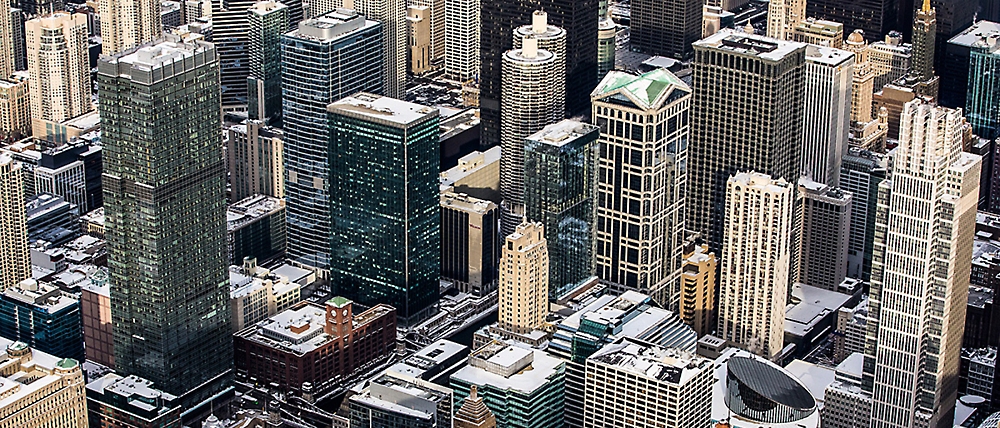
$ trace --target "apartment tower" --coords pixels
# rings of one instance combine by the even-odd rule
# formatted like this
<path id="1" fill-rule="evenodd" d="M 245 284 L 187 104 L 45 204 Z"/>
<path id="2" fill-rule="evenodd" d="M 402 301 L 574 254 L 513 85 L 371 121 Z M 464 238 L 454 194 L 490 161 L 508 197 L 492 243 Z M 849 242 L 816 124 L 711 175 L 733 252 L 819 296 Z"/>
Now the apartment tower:
<path id="1" fill-rule="evenodd" d="M 101 28 L 102 51 L 103 55 L 111 55 L 128 50 L 160 37 L 163 32 L 161 13 L 161 2 L 157 0 L 99 0 L 98 6 Z"/>
<path id="2" fill-rule="evenodd" d="M 933 106 L 918 99 L 904 105 L 899 142 L 890 176 L 879 184 L 866 352 L 864 385 L 872 392 L 872 428 L 890 428 L 919 426 L 939 428 L 952 427 L 957 395 L 961 345 L 968 294 L 981 165 L 980 157 L 962 151 L 962 110 Z"/>
<path id="3" fill-rule="evenodd" d="M 463 82 L 471 80 L 480 75 L 480 16 L 481 4 L 480 0 L 454 0 L 445 2 L 445 9 L 447 25 L 445 29 L 445 53 L 444 58 L 445 74 L 451 78 Z"/>
<path id="4" fill-rule="evenodd" d="M 783 347 L 785 309 L 791 262 L 790 246 L 794 190 L 791 184 L 782 179 L 773 179 L 764 173 L 735 173 L 727 182 L 725 236 L 721 260 L 721 275 L 719 287 L 718 322 L 717 335 L 731 344 L 765 358 L 776 357 Z"/>
<path id="5" fill-rule="evenodd" d="M 549 304 L 549 258 L 543 226 L 539 223 L 526 223 L 519 224 L 514 233 L 507 236 L 503 245 L 500 266 L 499 302 L 498 323 L 501 328 L 517 334 L 527 334 L 542 327 L 548 314 Z"/>
<path id="6" fill-rule="evenodd" d="M 372 20 L 377 21 L 381 24 L 380 29 L 382 33 L 383 52 L 384 56 L 380 64 L 382 68 L 381 75 L 384 80 L 383 87 L 379 93 L 392 98 L 402 99 L 406 98 L 408 31 L 406 17 L 406 0 L 343 0 L 343 8 L 352 9 Z"/>
<path id="7" fill-rule="evenodd" d="M 59 12 L 27 21 L 25 25 L 28 64 L 32 122 L 36 137 L 44 137 L 44 122 L 59 123 L 92 111 L 90 68 L 88 60 L 88 31 L 86 15 Z"/>
<path id="8" fill-rule="evenodd" d="M 0 236 L 0 243 L 3 249 L 0 259 L 0 291 L 16 286 L 23 280 L 31 277 L 31 269 L 28 244 L 26 216 L 22 164 L 15 161 L 7 154 L 0 154 L 0 189 L 2 193 L 0 200 L 0 226 L 3 232 Z"/>

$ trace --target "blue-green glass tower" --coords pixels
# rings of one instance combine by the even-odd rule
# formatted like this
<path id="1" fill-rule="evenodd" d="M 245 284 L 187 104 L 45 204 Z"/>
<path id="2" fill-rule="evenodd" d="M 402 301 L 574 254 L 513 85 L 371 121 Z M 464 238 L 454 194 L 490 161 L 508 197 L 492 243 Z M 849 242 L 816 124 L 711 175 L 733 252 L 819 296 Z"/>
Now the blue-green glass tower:
<path id="1" fill-rule="evenodd" d="M 318 17 L 300 22 L 297 30 L 285 34 L 282 38 L 282 114 L 284 130 L 283 155 L 285 166 L 285 186 L 287 229 L 287 256 L 296 265 L 319 270 L 322 277 L 330 267 L 330 184 L 328 180 L 330 169 L 327 142 L 326 106 L 334 101 L 361 91 L 382 93 L 384 50 L 380 24 L 352 11 L 340 9 Z"/>
<path id="2" fill-rule="evenodd" d="M 524 173 L 526 213 L 528 220 L 543 222 L 548 248 L 549 260 L 549 294 L 555 300 L 593 276 L 594 268 L 593 260 L 594 234 L 596 158 L 594 149 L 600 132 L 598 127 L 573 120 L 564 120 L 544 128 L 526 139 Z"/>
<path id="3" fill-rule="evenodd" d="M 968 91 L 966 101 L 966 116 L 973 127 L 973 132 L 978 136 L 992 140 L 1000 136 L 1000 81 L 1000 44 L 994 40 L 991 45 L 987 40 L 982 40 L 972 45 L 969 62 Z"/>
<path id="4" fill-rule="evenodd" d="M 84 345 L 82 331 L 83 327 L 79 300 L 50 284 L 41 284 L 29 279 L 16 286 L 7 289 L 0 296 L 0 336 L 11 340 L 24 342 L 34 349 L 62 358 L 73 358 L 80 362 L 84 360 Z"/>
<path id="5" fill-rule="evenodd" d="M 440 214 L 438 181 L 439 165 L 439 117 L 436 109 L 387 97 L 362 93 L 331 103 L 327 108 L 329 124 L 330 194 L 332 245 L 330 279 L 334 293 L 368 307 L 383 303 L 395 307 L 401 319 L 415 321 L 438 299 L 440 271 Z"/>
<path id="6" fill-rule="evenodd" d="M 266 120 L 270 123 L 276 122 L 281 117 L 281 36 L 288 27 L 288 7 L 279 2 L 263 1 L 257 3 L 248 10 L 249 75 L 247 79 L 248 99 L 248 118 L 258 120 Z"/>

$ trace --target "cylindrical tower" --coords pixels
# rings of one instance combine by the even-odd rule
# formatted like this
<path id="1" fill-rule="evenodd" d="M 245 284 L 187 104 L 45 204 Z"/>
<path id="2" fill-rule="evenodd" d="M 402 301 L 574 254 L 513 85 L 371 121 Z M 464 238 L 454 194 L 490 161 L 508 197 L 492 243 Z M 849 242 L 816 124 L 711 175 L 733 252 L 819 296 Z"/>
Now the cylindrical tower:
<path id="1" fill-rule="evenodd" d="M 603 79 L 608 72 L 614 69 L 615 62 L 616 40 L 616 26 L 610 17 L 604 17 L 599 21 L 597 66 L 598 72 L 598 80 Z"/>
<path id="2" fill-rule="evenodd" d="M 522 40 L 527 36 L 532 36 L 537 40 L 538 48 L 555 54 L 559 69 L 566 73 L 566 56 L 567 34 L 563 28 L 548 24 L 546 12 L 538 10 L 532 13 L 532 24 L 519 27 L 515 30 L 513 37 L 513 49 L 518 49 L 522 48 Z"/>
<path id="3" fill-rule="evenodd" d="M 564 63 L 557 54 L 539 47 L 539 39 L 530 33 L 524 38 L 520 49 L 513 49 L 505 53 L 502 60 L 502 94 L 500 135 L 502 151 L 501 162 L 501 194 L 503 198 L 501 218 L 501 232 L 504 237 L 513 232 L 515 227 L 521 223 L 524 214 L 523 189 L 524 138 L 563 118 L 565 105 L 565 80 Z"/>

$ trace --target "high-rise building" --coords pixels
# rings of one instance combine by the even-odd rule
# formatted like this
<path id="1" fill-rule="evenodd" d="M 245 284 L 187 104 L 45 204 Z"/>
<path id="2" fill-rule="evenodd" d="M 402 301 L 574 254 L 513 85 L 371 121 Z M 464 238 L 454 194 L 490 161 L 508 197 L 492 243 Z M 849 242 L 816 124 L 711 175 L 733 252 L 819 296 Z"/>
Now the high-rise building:
<path id="1" fill-rule="evenodd" d="M 478 296 L 484 296 L 496 289 L 499 276 L 497 263 L 500 258 L 500 242 L 497 228 L 499 212 L 495 203 L 462 194 L 442 191 L 441 196 L 441 279 L 453 281 L 460 291 Z"/>
<path id="2" fill-rule="evenodd" d="M 875 73 L 869 58 L 869 46 L 858 29 L 848 36 L 845 48 L 854 54 L 854 66 L 851 87 L 851 105 L 849 146 L 858 147 L 867 150 L 883 151 L 888 124 L 876 119 L 872 113 Z M 835 171 L 836 175 L 841 172 Z"/>
<path id="3" fill-rule="evenodd" d="M 103 183 L 116 367 L 120 375 L 139 374 L 179 397 L 200 385 L 223 379 L 231 368 L 232 343 L 228 305 L 225 209 L 225 168 L 220 153 L 218 78 L 218 56 L 213 44 L 197 40 L 191 42 L 169 34 L 134 51 L 102 57 L 98 70 L 104 165 Z M 186 403 L 215 392 L 210 386 L 184 398 Z"/>
<path id="4" fill-rule="evenodd" d="M 102 43 L 102 53 L 106 55 L 113 55 L 130 49 L 151 41 L 159 37 L 163 32 L 160 0 L 99 0 L 100 32 Z"/>
<path id="5" fill-rule="evenodd" d="M 445 40 L 448 22 L 447 13 L 447 2 L 444 0 L 410 0 L 409 5 L 428 7 L 429 35 L 430 48 L 429 55 L 431 63 L 438 67 L 444 61 L 446 52 L 446 40 Z M 474 13 L 478 13 L 477 9 Z"/>
<path id="6" fill-rule="evenodd" d="M 709 426 L 712 402 L 712 391 L 715 381 L 712 361 L 684 350 L 662 347 L 638 339 L 623 337 L 605 346 L 586 360 L 586 378 L 584 424 L 585 428 L 622 427 L 650 428 L 657 427 L 700 427 Z"/>
<path id="7" fill-rule="evenodd" d="M 970 73 L 970 69 L 973 51 L 988 52 L 995 50 L 996 41 L 1000 36 L 1000 23 L 988 21 L 978 21 L 949 39 L 943 44 L 944 54 L 944 61 L 937 64 L 937 70 L 942 80 L 949 83 L 942 86 L 940 91 L 941 105 L 949 107 L 967 107 L 967 96 L 972 90 L 971 84 L 977 76 Z"/>
<path id="8" fill-rule="evenodd" d="M 10 77 L 15 70 L 15 45 L 17 39 L 14 36 L 14 30 L 13 26 L 17 24 L 14 21 L 10 2 L 3 2 L 0 5 L 0 16 L 6 19 L 0 19 L 0 79 L 6 79 Z"/>
<path id="9" fill-rule="evenodd" d="M 665 1 L 651 0 L 635 0 L 631 5 L 630 29 L 632 48 L 641 52 L 653 55 L 661 55 L 679 59 L 686 59 L 691 57 L 692 53 L 691 44 L 700 38 L 702 31 L 702 1 L 692 0 Z"/>
<path id="10" fill-rule="evenodd" d="M 1000 29 L 990 38 L 983 38 L 971 44 L 971 50 L 969 55 L 968 82 L 968 88 L 965 106 L 965 114 L 973 128 L 973 133 L 983 138 L 994 139 L 1000 137 L 1000 113 L 997 108 L 1000 103 L 1000 78 L 995 71 L 1000 67 L 1000 43 L 997 43 L 1000 36 Z"/>
<path id="11" fill-rule="evenodd" d="M 807 16 L 819 19 L 842 23 L 846 34 L 858 29 L 863 30 L 865 38 L 870 41 L 876 41 L 892 30 L 896 30 L 900 28 L 897 24 L 897 10 L 906 7 L 900 4 L 908 0 L 866 0 L 855 2 L 846 2 L 835 0 L 807 0 L 805 10 Z"/>
<path id="12" fill-rule="evenodd" d="M 283 143 L 283 134 L 279 129 L 267 127 L 261 120 L 247 120 L 244 124 L 234 125 L 227 130 L 226 151 L 227 168 L 230 184 L 230 201 L 238 201 L 257 194 L 280 198 L 284 198 Z"/>
<path id="13" fill-rule="evenodd" d="M 566 83 L 566 111 L 572 114 L 584 113 L 589 107 L 589 95 L 597 83 L 596 71 L 599 0 L 526 0 L 515 2 L 481 1 L 480 60 L 480 83 L 479 102 L 482 120 L 482 136 L 480 144 L 484 149 L 501 144 L 501 124 L 502 90 L 508 86 L 502 77 L 502 64 L 505 53 L 513 47 L 512 34 L 516 28 L 531 23 L 532 11 L 543 10 L 548 14 L 548 22 L 567 31 Z"/>
<path id="14" fill-rule="evenodd" d="M 595 126 L 567 119 L 546 127 L 526 139 L 524 147 L 525 153 L 525 165 L 524 169 L 526 216 L 529 220 L 540 222 L 544 227 L 549 257 L 549 297 L 555 300 L 593 277 L 594 223 L 596 195 L 596 143 L 600 130 Z"/>
<path id="15" fill-rule="evenodd" d="M 211 2 L 212 11 L 211 16 L 213 28 L 213 38 L 219 57 L 220 65 L 221 99 L 222 107 L 226 109 L 244 109 L 248 104 L 248 84 L 251 44 L 249 38 L 249 11 L 258 0 L 221 0 Z"/>
<path id="16" fill-rule="evenodd" d="M 873 42 L 868 45 L 868 53 L 874 73 L 873 91 L 879 91 L 885 86 L 906 75 L 911 67 L 912 45 L 903 43 L 902 36 L 899 32 L 893 31 L 885 36 L 884 40 Z"/>
<path id="17" fill-rule="evenodd" d="M 848 51 L 828 47 L 808 46 L 806 50 L 805 63 L 804 106 L 802 131 L 801 172 L 815 181 L 834 186 L 839 179 L 840 164 L 848 146 L 852 104 L 852 81 L 854 74 L 854 55 Z"/>
<path id="18" fill-rule="evenodd" d="M 406 18 L 408 30 L 408 35 L 407 56 L 409 59 L 407 66 L 407 70 L 409 74 L 416 75 L 424 74 L 432 69 L 431 58 L 431 21 L 430 10 L 428 6 L 420 6 L 412 5 L 407 7 L 407 13 Z"/>
<path id="19" fill-rule="evenodd" d="M 88 60 L 88 43 L 87 20 L 85 15 L 60 12 L 27 21 L 25 25 L 26 32 L 31 110 L 33 128 L 40 131 L 32 132 L 39 138 L 43 137 L 45 127 L 38 122 L 60 123 L 92 111 L 90 68 Z"/>
<path id="20" fill-rule="evenodd" d="M 84 374 L 79 361 L 45 353 L 31 348 L 23 342 L 17 342 L 4 338 L 0 338 L 0 347 L 5 350 L 0 356 L 0 363 L 8 369 L 3 372 L 2 379 L 7 389 L 5 398 L 0 405 L 0 414 L 6 415 L 0 422 L 5 427 L 48 427 L 87 428 L 88 424 Z"/>
<path id="21" fill-rule="evenodd" d="M 21 163 L 14 161 L 7 153 L 0 154 L 0 193 L 4 196 L 0 201 L 0 231 L 0 245 L 4 250 L 4 255 L 0 259 L 0 290 L 15 286 L 23 280 L 31 277 L 31 269 L 29 255 L 27 225 L 22 167 Z"/>
<path id="22" fill-rule="evenodd" d="M 479 76 L 480 72 L 480 21 L 479 17 L 481 6 L 480 0 L 454 0 L 445 2 L 446 17 L 445 42 L 445 53 L 444 58 L 446 75 L 453 79 L 464 82 Z"/>
<path id="23" fill-rule="evenodd" d="M 689 131 L 689 108 L 692 90 L 680 79 L 665 69 L 659 68 L 638 76 L 618 71 L 609 72 L 592 94 L 593 103 L 592 120 L 600 129 L 597 176 L 596 274 L 600 279 L 648 294 L 665 308 L 676 310 L 679 294 L 682 249 L 685 238 L 684 194 L 687 189 L 686 171 Z"/>
<path id="24" fill-rule="evenodd" d="M 28 79 L 23 80 L 15 79 L 8 80 L 0 79 L 0 138 L 9 138 L 17 140 L 31 135 L 30 92 Z"/>
<path id="25" fill-rule="evenodd" d="M 913 50 L 911 68 L 908 74 L 908 80 L 926 82 L 934 79 L 934 62 L 936 49 L 937 19 L 936 9 L 931 7 L 931 0 L 924 0 L 921 9 L 917 11 L 914 19 L 912 43 Z M 935 86 L 926 93 L 933 97 L 937 97 L 937 87 Z"/>
<path id="26" fill-rule="evenodd" d="M 330 169 L 331 260 L 330 279 L 334 292 L 367 307 L 383 303 L 393 306 L 404 322 L 417 321 L 438 300 L 441 265 L 441 222 L 438 184 L 439 162 L 439 118 L 437 109 L 378 95 L 359 93 L 328 105 Z"/>
<path id="27" fill-rule="evenodd" d="M 27 70 L 27 64 L 25 38 L 24 32 L 25 30 L 24 25 L 27 18 L 23 10 L 18 8 L 10 9 L 12 22 L 12 36 L 14 41 L 12 44 L 14 60 L 14 70 L 20 71 Z"/>
<path id="28" fill-rule="evenodd" d="M 549 24 L 547 12 L 540 10 L 535 10 L 531 16 L 531 24 L 518 27 L 514 32 L 513 37 L 513 49 L 523 49 L 523 39 L 529 36 L 537 40 L 537 48 L 554 54 L 557 70 L 566 70 L 567 43 L 565 30 L 559 27 Z"/>
<path id="29" fill-rule="evenodd" d="M 283 200 L 268 196 L 257 194 L 231 204 L 227 210 L 227 239 L 228 247 L 227 260 L 230 265 L 240 264 L 247 258 L 267 262 L 284 255 L 286 248 L 286 226 L 285 205 Z"/>
<path id="30" fill-rule="evenodd" d="M 767 27 L 766 36 L 780 40 L 791 40 L 795 31 L 801 22 L 806 19 L 806 0 L 775 0 L 768 3 L 767 20 Z"/>
<path id="31" fill-rule="evenodd" d="M 405 99 L 407 60 L 407 41 L 406 0 L 338 0 L 343 2 L 343 7 L 355 10 L 369 19 L 379 21 L 383 48 L 383 56 L 379 64 L 382 68 L 380 75 L 384 80 L 380 94 L 390 97 L 400 99 Z"/>
<path id="32" fill-rule="evenodd" d="M 247 81 L 248 95 L 248 118 L 254 120 L 265 120 L 272 121 L 281 118 L 281 36 L 288 29 L 288 8 L 284 4 L 270 0 L 266 0 L 254 4 L 248 11 L 248 46 L 249 76 Z"/>
<path id="33" fill-rule="evenodd" d="M 514 233 L 507 236 L 503 245 L 500 263 L 499 304 L 498 320 L 499 326 L 508 331 L 519 334 L 526 334 L 539 329 L 543 326 L 549 311 L 549 254 L 543 226 L 539 223 L 523 223 L 517 227 Z"/>
<path id="34" fill-rule="evenodd" d="M 879 185 L 870 303 L 871 307 L 865 366 L 866 387 L 873 392 L 872 427 L 948 427 L 952 425 L 956 399 L 962 331 L 967 299 L 981 162 L 980 157 L 962 152 L 961 110 L 932 106 L 917 99 L 906 104 L 902 116 L 899 145 L 894 152 L 891 175 Z"/>
<path id="35" fill-rule="evenodd" d="M 711 250 L 720 250 L 723 238 L 726 181 L 735 173 L 749 170 L 794 183 L 799 177 L 801 164 L 806 44 L 782 41 L 749 34 L 724 31 L 696 43 L 694 67 L 689 175 L 686 216 L 687 229 L 701 235 L 708 243 Z"/>
<path id="36" fill-rule="evenodd" d="M 708 251 L 707 245 L 702 240 L 685 242 L 681 279 L 682 283 L 679 313 L 686 324 L 690 325 L 699 338 L 715 330 L 715 300 L 717 261 L 714 253 Z"/>
<path id="37" fill-rule="evenodd" d="M 811 44 L 839 49 L 843 49 L 844 38 L 843 23 L 814 19 L 816 18 L 807 18 L 800 21 L 792 30 L 790 40 Z"/>
<path id="38" fill-rule="evenodd" d="M 764 358 L 772 358 L 780 352 L 783 346 L 785 307 L 791 265 L 790 242 L 792 234 L 793 187 L 783 179 L 773 179 L 767 175 L 752 172 L 735 174 L 727 181 L 725 235 L 721 260 L 721 275 L 719 287 L 718 321 L 717 336 Z"/>
<path id="39" fill-rule="evenodd" d="M 598 81 L 602 80 L 607 73 L 615 68 L 615 61 L 617 33 L 617 26 L 611 18 L 609 14 L 600 19 L 598 27 L 597 77 Z"/>
<path id="40" fill-rule="evenodd" d="M 511 234 L 524 217 L 524 146 L 525 138 L 564 117 L 565 88 L 565 74 L 560 72 L 562 63 L 555 53 L 538 47 L 539 41 L 533 34 L 525 37 L 522 49 L 512 49 L 504 54 L 503 65 L 503 92 L 505 101 L 501 109 L 501 144 L 504 154 L 500 160 L 502 205 L 501 210 L 501 235 Z"/>
<path id="41" fill-rule="evenodd" d="M 456 412 L 453 419 L 454 428 L 496 428 L 496 420 L 495 416 L 483 402 L 483 398 L 478 396 L 478 389 L 475 384 L 470 387 L 470 392 Z"/>
<path id="42" fill-rule="evenodd" d="M 886 178 L 887 172 L 886 160 L 884 155 L 857 148 L 850 148 L 848 153 L 844 158 L 841 169 L 840 187 L 852 194 L 851 221 L 848 244 L 847 273 L 848 277 L 869 281 L 871 277 L 875 221 L 877 203 L 878 185 Z"/>
<path id="43" fill-rule="evenodd" d="M 824 289 L 835 291 L 846 277 L 848 265 L 848 253 L 852 211 L 852 194 L 835 187 L 825 185 L 802 177 L 798 183 L 798 197 L 796 203 L 800 205 L 796 214 L 800 219 L 798 278 L 797 282 Z"/>
<path id="44" fill-rule="evenodd" d="M 288 257 L 293 264 L 326 272 L 330 267 L 330 195 L 329 191 L 330 161 L 328 149 L 328 133 L 325 127 L 316 128 L 318 118 L 325 117 L 327 104 L 360 91 L 382 93 L 383 83 L 381 64 L 384 58 L 380 24 L 351 11 L 341 9 L 299 23 L 298 29 L 282 36 L 282 88 L 284 139 L 283 152 L 288 223 Z"/>
<path id="45" fill-rule="evenodd" d="M 61 290 L 55 285 L 40 282 L 29 278 L 15 286 L 9 287 L 0 294 L 0 336 L 6 338 L 23 342 L 35 349 L 55 355 L 61 355 L 81 361 L 85 358 L 82 320 L 79 298 Z"/>

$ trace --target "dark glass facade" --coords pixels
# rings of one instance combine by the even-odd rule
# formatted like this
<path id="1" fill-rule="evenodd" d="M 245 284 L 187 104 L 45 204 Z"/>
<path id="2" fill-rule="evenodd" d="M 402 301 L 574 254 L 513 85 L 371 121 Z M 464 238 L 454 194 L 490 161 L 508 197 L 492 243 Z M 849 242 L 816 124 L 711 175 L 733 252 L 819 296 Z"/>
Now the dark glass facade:
<path id="1" fill-rule="evenodd" d="M 439 121 L 437 110 L 389 98 L 366 94 L 359 94 L 329 106 L 330 203 L 332 218 L 330 278 L 334 294 L 343 296 L 367 307 L 382 303 L 395 307 L 401 319 L 410 319 L 435 303 L 439 296 L 441 229 L 438 181 L 439 165 L 438 149 Z M 396 113 L 396 108 L 410 113 Z"/>
<path id="2" fill-rule="evenodd" d="M 994 139 L 1000 137 L 1000 94 L 1000 75 L 996 72 L 1000 67 L 1000 50 L 991 51 L 989 48 L 977 47 L 970 51 L 968 77 L 968 94 L 965 105 L 966 116 L 973 127 L 973 133 L 983 138 Z"/>
<path id="3" fill-rule="evenodd" d="M 480 102 L 482 130 L 481 147 L 488 148 L 500 144 L 501 67 L 503 54 L 512 48 L 514 30 L 518 27 L 530 24 L 533 11 L 544 10 L 548 16 L 548 23 L 566 30 L 567 73 L 566 82 L 566 114 L 571 115 L 589 110 L 589 95 L 597 83 L 597 42 L 599 7 L 599 0 L 515 0 L 511 1 L 483 1 L 481 7 L 480 57 Z"/>
<path id="4" fill-rule="evenodd" d="M 806 4 L 806 16 L 842 23 L 844 27 L 844 34 L 850 34 L 856 29 L 863 29 L 865 38 L 869 42 L 881 41 L 888 32 L 893 30 L 909 32 L 913 11 L 906 12 L 906 3 L 912 8 L 912 0 L 857 0 L 853 1 L 835 0 L 809 0 Z"/>
<path id="5" fill-rule="evenodd" d="M 384 58 L 380 24 L 357 15 L 339 20 L 342 27 L 332 26 L 327 34 L 314 26 L 301 28 L 282 37 L 282 91 L 284 136 L 283 151 L 285 174 L 285 191 L 288 227 L 288 257 L 295 264 L 324 270 L 329 269 L 330 257 L 330 190 L 328 179 L 330 168 L 326 106 L 334 101 L 361 91 L 381 94 L 384 79 L 381 64 Z M 325 34 L 329 37 L 315 37 Z"/>
<path id="6" fill-rule="evenodd" d="M 58 289 L 45 290 L 37 304 L 24 297 L 18 298 L 18 287 L 13 287 L 0 296 L 0 336 L 12 340 L 26 343 L 32 348 L 62 358 L 70 358 L 84 362 L 84 348 L 82 320 L 79 301 L 75 298 L 62 295 Z M 51 304 L 50 298 L 55 300 L 58 304 Z"/>
<path id="7" fill-rule="evenodd" d="M 550 298 L 556 299 L 593 276 L 594 229 L 596 178 L 596 143 L 600 128 L 574 121 L 566 120 L 549 126 L 525 140 L 525 192 L 526 214 L 529 221 L 539 221 L 544 225 L 549 257 L 549 290 Z"/>
<path id="8" fill-rule="evenodd" d="M 692 43 L 700 39 L 702 34 L 702 7 L 704 3 L 699 0 L 633 0 L 631 4 L 630 25 L 630 37 L 632 49 L 649 54 L 666 56 L 678 59 L 689 59 L 693 54 Z"/>
<path id="9" fill-rule="evenodd" d="M 171 394 L 181 395 L 228 372 L 233 362 L 226 249 L 225 169 L 221 154 L 219 84 L 219 61 L 214 46 L 206 42 L 180 43 L 177 37 L 169 35 L 153 48 L 102 57 L 98 70 L 98 80 L 105 166 L 103 181 L 116 369 L 120 375 L 140 374 Z"/>
<path id="10" fill-rule="evenodd" d="M 249 42 L 250 50 L 249 54 L 248 101 L 248 118 L 258 120 L 267 119 L 270 124 L 281 117 L 281 49 L 280 38 L 288 27 L 288 8 L 280 3 L 270 9 L 260 6 L 249 11 Z"/>

